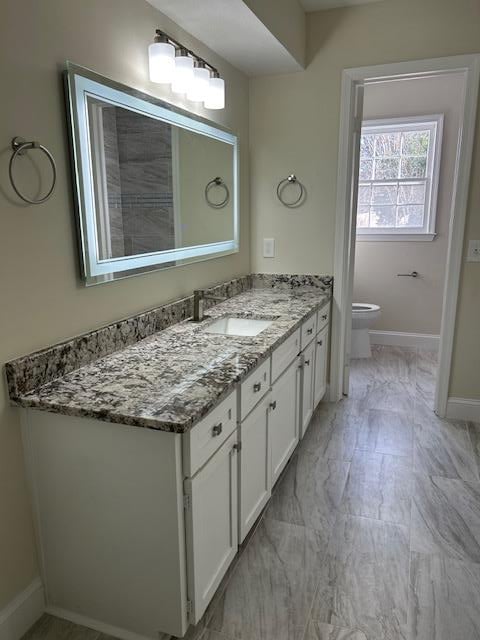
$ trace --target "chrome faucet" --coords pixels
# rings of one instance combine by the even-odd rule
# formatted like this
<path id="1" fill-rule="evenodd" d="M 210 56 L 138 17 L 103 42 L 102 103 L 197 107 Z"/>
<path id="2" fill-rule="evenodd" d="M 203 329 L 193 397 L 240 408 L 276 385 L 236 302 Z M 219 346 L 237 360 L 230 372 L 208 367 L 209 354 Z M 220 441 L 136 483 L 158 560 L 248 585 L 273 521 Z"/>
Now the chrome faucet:
<path id="1" fill-rule="evenodd" d="M 193 321 L 198 322 L 202 321 L 204 318 L 204 300 L 212 300 L 220 302 L 225 300 L 228 298 L 206 294 L 204 290 L 194 290 L 194 302 Z"/>

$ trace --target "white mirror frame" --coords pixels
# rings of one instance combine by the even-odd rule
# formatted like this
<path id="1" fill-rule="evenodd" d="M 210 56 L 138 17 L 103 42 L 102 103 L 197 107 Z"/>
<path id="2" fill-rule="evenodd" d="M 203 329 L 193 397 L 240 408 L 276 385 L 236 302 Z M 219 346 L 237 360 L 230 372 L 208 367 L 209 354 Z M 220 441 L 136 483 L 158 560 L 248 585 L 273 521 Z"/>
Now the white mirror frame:
<path id="1" fill-rule="evenodd" d="M 237 136 L 210 124 L 206 121 L 158 99 L 107 79 L 80 67 L 67 62 L 66 81 L 66 93 L 72 146 L 75 184 L 77 195 L 78 217 L 83 275 L 87 285 L 110 281 L 113 274 L 137 275 L 131 271 L 137 270 L 141 273 L 170 262 L 188 260 L 188 263 L 238 252 L 239 248 L 239 153 Z M 95 200 L 87 100 L 90 96 L 109 103 L 223 142 L 233 147 L 233 176 L 232 195 L 234 236 L 231 240 L 118 258 L 100 259 L 98 254 L 97 225 L 95 211 Z"/>

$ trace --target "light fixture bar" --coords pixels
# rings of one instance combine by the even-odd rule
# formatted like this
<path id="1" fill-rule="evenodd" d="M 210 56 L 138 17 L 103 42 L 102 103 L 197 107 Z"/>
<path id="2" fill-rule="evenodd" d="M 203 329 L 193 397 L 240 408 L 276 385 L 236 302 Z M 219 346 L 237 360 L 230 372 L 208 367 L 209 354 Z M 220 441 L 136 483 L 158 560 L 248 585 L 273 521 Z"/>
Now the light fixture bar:
<path id="1" fill-rule="evenodd" d="M 172 92 L 185 95 L 187 99 L 193 102 L 202 103 L 206 109 L 223 109 L 225 105 L 225 82 L 220 76 L 218 69 L 183 44 L 160 29 L 156 29 L 153 43 L 148 48 L 150 81 L 165 84 L 170 83 Z"/>
<path id="2" fill-rule="evenodd" d="M 218 73 L 218 69 L 212 65 L 193 51 L 180 42 L 164 32 L 159 29 L 156 29 L 156 36 L 161 37 L 163 42 L 168 42 L 174 45 L 176 48 L 184 50 L 196 61 L 203 63 L 207 67 L 213 72 Z"/>

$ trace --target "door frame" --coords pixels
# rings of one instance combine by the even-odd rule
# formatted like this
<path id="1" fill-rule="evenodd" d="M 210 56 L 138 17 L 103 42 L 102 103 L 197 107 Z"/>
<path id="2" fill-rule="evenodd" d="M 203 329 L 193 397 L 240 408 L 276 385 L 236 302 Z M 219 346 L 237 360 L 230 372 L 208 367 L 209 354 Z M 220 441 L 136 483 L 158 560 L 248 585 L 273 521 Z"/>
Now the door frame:
<path id="1" fill-rule="evenodd" d="M 459 288 L 462 263 L 465 225 L 467 209 L 477 109 L 480 72 L 480 54 L 472 54 L 345 69 L 342 75 L 338 168 L 337 173 L 336 221 L 335 236 L 332 347 L 330 386 L 330 399 L 337 402 L 344 394 L 344 382 L 345 364 L 350 349 L 349 328 L 351 313 L 348 302 L 353 284 L 349 275 L 354 257 L 350 252 L 355 225 L 350 207 L 352 189 L 359 176 L 352 176 L 349 169 L 354 138 L 358 122 L 355 117 L 355 98 L 357 86 L 375 83 L 393 79 L 407 79 L 461 72 L 465 74 L 465 86 L 463 116 L 460 129 L 454 180 L 441 322 L 438 373 L 436 383 L 434 411 L 441 417 L 446 416 Z"/>

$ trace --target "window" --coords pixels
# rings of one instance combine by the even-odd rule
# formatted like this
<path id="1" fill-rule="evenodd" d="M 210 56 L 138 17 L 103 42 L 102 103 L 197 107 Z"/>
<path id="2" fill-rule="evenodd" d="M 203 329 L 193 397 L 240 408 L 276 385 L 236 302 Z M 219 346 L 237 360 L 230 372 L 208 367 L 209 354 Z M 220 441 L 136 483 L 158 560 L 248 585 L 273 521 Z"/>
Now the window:
<path id="1" fill-rule="evenodd" d="M 433 240 L 435 236 L 435 219 L 443 121 L 443 115 L 370 121 L 363 122 L 361 138 L 358 202 L 357 211 L 357 235 L 359 240 Z"/>

